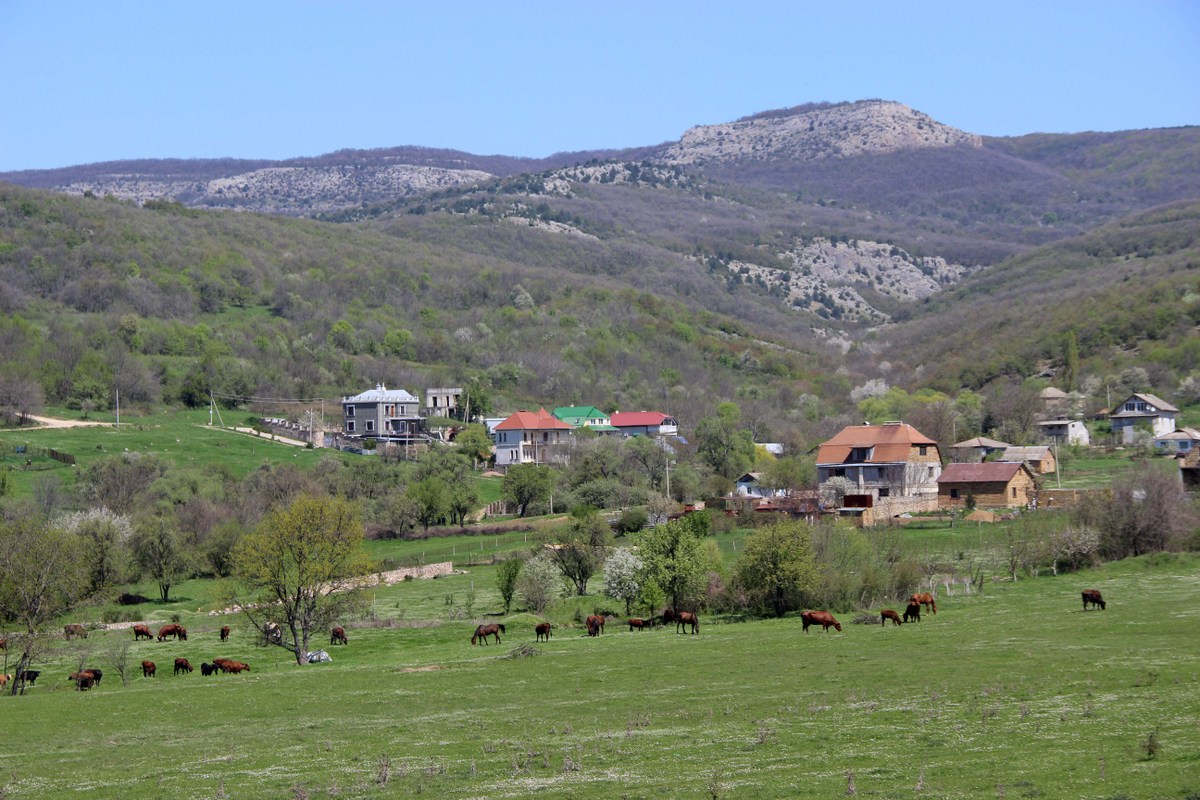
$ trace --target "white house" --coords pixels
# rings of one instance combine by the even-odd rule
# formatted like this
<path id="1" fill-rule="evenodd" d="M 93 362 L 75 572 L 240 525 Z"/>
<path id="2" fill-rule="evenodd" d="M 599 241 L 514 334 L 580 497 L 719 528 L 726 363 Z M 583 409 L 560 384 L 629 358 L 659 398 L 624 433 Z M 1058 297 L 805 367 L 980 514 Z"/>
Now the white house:
<path id="1" fill-rule="evenodd" d="M 1200 431 L 1185 427 L 1171 433 L 1155 438 L 1155 447 L 1161 453 L 1173 455 L 1182 455 L 1190 452 L 1200 446 Z"/>
<path id="2" fill-rule="evenodd" d="M 613 413 L 610 418 L 611 425 L 625 436 L 645 435 L 662 436 L 674 436 L 678 434 L 678 422 L 673 418 L 660 412 L 618 412 Z"/>
<path id="3" fill-rule="evenodd" d="M 496 466 L 502 468 L 516 464 L 533 463 L 540 464 L 560 462 L 566 445 L 570 443 L 572 426 L 556 418 L 542 407 L 537 412 L 519 411 L 511 415 L 495 426 L 492 433 L 496 456 Z"/>
<path id="4" fill-rule="evenodd" d="M 1180 410 L 1152 394 L 1144 393 L 1134 393 L 1109 414 L 1113 434 L 1121 443 L 1132 444 L 1135 439 L 1135 431 L 1139 429 L 1146 430 L 1155 438 L 1161 437 L 1176 430 L 1176 417 Z"/>
<path id="5" fill-rule="evenodd" d="M 1056 441 L 1061 445 L 1090 445 L 1090 434 L 1085 424 L 1081 420 L 1053 419 L 1037 423 L 1043 436 L 1051 440 Z"/>

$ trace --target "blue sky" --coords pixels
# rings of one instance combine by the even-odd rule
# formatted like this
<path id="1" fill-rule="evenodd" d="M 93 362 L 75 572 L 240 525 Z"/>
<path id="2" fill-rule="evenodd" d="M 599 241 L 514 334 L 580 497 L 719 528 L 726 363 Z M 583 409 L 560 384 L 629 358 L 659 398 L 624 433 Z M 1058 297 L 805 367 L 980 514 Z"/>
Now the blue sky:
<path id="1" fill-rule="evenodd" d="M 809 102 L 883 98 L 900 101 L 952 126 L 987 135 L 1200 125 L 1200 3 L 1142 1 L 939 2 L 601 2 L 270 2 L 263 0 L 167 2 L 0 0 L 0 171 L 143 157 L 285 158 L 353 148 L 417 145 L 538 158 L 558 151 L 649 145 L 677 138 L 692 125 L 729 121 L 755 112 Z"/>

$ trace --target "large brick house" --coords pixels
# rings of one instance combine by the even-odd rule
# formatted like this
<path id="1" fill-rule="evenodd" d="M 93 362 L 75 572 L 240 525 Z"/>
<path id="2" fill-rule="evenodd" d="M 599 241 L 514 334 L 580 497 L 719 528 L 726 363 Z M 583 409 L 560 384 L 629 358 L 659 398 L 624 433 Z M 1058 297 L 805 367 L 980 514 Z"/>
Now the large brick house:
<path id="1" fill-rule="evenodd" d="M 938 489 L 937 480 L 943 468 L 938 444 L 910 425 L 900 422 L 888 422 L 880 425 L 849 426 L 819 447 L 817 457 L 818 482 L 823 486 L 836 477 L 844 478 L 852 484 L 845 494 L 842 506 L 849 509 L 867 509 L 862 515 L 866 524 L 899 513 L 936 509 Z"/>
<path id="2" fill-rule="evenodd" d="M 420 402 L 417 397 L 402 389 L 388 389 L 381 383 L 374 388 L 353 396 L 343 397 L 343 434 L 348 437 L 362 439 L 376 439 L 382 441 L 404 441 L 418 437 L 426 428 L 420 416 Z"/>

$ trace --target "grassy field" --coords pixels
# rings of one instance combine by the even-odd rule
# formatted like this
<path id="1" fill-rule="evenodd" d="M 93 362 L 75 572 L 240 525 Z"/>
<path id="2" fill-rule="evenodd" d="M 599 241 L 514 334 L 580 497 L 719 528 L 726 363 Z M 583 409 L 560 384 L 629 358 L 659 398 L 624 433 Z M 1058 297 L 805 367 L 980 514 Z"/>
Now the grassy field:
<path id="1" fill-rule="evenodd" d="M 1013 797 L 1182 798 L 1200 794 L 1200 557 L 1155 555 L 1065 577 L 991 583 L 982 595 L 940 597 L 938 614 L 900 628 L 845 624 L 843 633 L 801 633 L 797 618 L 726 625 L 706 619 L 698 637 L 666 630 L 630 633 L 614 624 L 596 640 L 563 626 L 535 658 L 505 658 L 516 645 L 533 642 L 532 615 L 513 614 L 502 646 L 470 647 L 473 619 L 453 619 L 474 585 L 474 618 L 499 610 L 490 567 L 436 580 L 407 582 L 376 593 L 375 614 L 397 620 L 392 627 L 349 626 L 350 645 L 331 649 L 335 663 L 298 669 L 279 650 L 255 648 L 237 623 L 231 642 L 219 644 L 215 630 L 227 620 L 186 609 L 202 607 L 215 590 L 211 585 L 178 587 L 190 601 L 155 613 L 179 613 L 192 632 L 188 643 L 133 643 L 130 632 L 95 632 L 85 644 L 65 644 L 26 697 L 0 699 L 7 738 L 0 755 L 1 794 L 11 798 L 153 798 L 446 797 L 843 797 L 851 784 L 859 796 L 943 798 Z M 160 676 L 122 684 L 110 668 L 100 689 L 75 693 L 65 677 L 84 647 L 102 668 L 114 644 L 129 641 L 131 661 L 156 660 Z M 253 671 L 239 676 L 170 675 L 172 660 L 183 655 L 195 665 L 220 654 L 248 661 Z M 1079 589 L 1099 587 L 1110 602 L 1106 611 L 1081 612 Z"/>

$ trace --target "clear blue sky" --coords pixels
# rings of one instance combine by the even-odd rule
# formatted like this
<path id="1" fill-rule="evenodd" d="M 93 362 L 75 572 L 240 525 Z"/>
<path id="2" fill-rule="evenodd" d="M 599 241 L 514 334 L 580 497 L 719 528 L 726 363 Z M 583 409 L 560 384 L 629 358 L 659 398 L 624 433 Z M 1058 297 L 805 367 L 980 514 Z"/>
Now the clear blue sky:
<path id="1" fill-rule="evenodd" d="M 1179 1 L 887 2 L 588 2 L 323 2 L 248 0 L 138 1 L 102 0 L 0 0 L 0 171 L 140 157 L 210 157 L 285 158 L 353 148 L 417 145 L 538 158 L 558 151 L 649 145 L 678 138 L 687 128 L 805 102 L 884 98 L 903 102 L 953 126 L 984 135 L 1111 130 L 1200 124 L 1200 1 Z"/>

